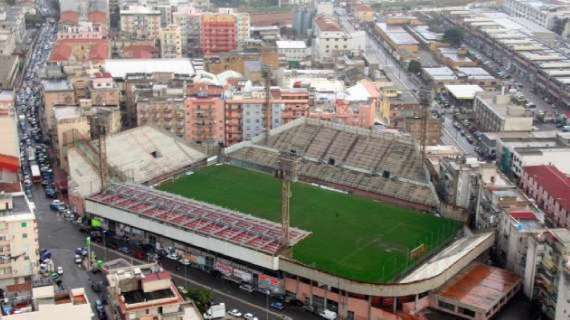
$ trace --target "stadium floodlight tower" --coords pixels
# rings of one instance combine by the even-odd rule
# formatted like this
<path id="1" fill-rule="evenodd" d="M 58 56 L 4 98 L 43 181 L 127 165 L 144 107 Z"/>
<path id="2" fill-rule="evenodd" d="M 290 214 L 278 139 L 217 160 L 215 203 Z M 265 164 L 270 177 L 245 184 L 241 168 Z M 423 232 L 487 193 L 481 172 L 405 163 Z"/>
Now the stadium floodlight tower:
<path id="1" fill-rule="evenodd" d="M 281 251 L 287 254 L 290 246 L 290 237 L 289 233 L 290 221 L 290 198 L 292 197 L 291 186 L 291 182 L 296 182 L 298 179 L 298 173 L 300 158 L 294 151 L 289 152 L 280 152 L 278 168 L 275 172 L 275 177 L 281 180 L 282 184 L 281 193 L 281 216 L 282 228 L 281 247 Z"/>

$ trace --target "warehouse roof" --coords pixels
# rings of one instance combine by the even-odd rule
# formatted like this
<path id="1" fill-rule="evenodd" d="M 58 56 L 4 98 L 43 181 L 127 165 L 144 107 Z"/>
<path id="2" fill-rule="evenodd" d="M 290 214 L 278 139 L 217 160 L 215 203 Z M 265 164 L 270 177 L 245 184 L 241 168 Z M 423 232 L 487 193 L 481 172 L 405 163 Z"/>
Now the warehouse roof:
<path id="1" fill-rule="evenodd" d="M 471 100 L 475 98 L 476 93 L 484 91 L 479 85 L 455 85 L 447 84 L 449 85 L 445 85 L 446 90 L 453 96 L 457 99 L 462 100 Z"/>
<path id="2" fill-rule="evenodd" d="M 142 73 L 149 74 L 159 72 L 168 72 L 182 74 L 193 75 L 195 71 L 190 59 L 184 58 L 178 58 L 176 59 L 106 59 L 104 65 L 104 69 L 110 73 L 115 78 L 124 78 L 127 74 Z"/>

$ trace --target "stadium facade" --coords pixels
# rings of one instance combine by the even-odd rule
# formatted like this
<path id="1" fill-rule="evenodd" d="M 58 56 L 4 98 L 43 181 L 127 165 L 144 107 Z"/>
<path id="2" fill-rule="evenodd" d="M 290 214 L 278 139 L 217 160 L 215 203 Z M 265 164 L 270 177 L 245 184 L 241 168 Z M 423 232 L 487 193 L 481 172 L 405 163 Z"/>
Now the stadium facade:
<path id="1" fill-rule="evenodd" d="M 86 199 L 85 206 L 87 213 L 102 220 L 104 228 L 154 246 L 176 250 L 184 261 L 197 268 L 217 273 L 229 280 L 239 283 L 248 283 L 261 292 L 294 297 L 316 312 L 325 309 L 336 311 L 344 319 L 395 319 L 397 311 L 410 310 L 428 303 L 430 292 L 440 287 L 477 259 L 485 255 L 494 242 L 494 233 L 455 237 L 436 252 L 427 255 L 413 267 L 387 283 L 362 281 L 304 263 L 280 250 L 281 230 L 279 224 L 243 213 L 136 184 L 113 183 L 109 188 Z M 275 153 L 293 150 L 302 157 L 300 180 L 360 195 L 417 209 L 434 208 L 438 203 L 419 158 L 419 152 L 412 140 L 404 136 L 378 134 L 365 130 L 306 119 L 299 119 L 270 132 L 268 140 L 261 138 L 233 146 L 227 149 L 223 158 L 226 163 L 266 172 L 276 165 Z M 291 243 L 293 247 L 312 237 L 311 230 L 291 228 Z"/>

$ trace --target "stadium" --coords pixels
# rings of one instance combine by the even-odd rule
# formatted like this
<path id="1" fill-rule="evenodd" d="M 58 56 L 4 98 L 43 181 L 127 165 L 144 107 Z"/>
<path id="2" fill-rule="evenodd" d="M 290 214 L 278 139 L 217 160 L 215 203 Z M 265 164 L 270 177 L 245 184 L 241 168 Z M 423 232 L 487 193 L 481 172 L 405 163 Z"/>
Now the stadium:
<path id="1" fill-rule="evenodd" d="M 86 213 L 101 219 L 107 228 L 130 235 L 157 246 L 172 248 L 193 266 L 216 273 L 236 283 L 248 283 L 260 291 L 293 296 L 315 310 L 330 309 L 342 315 L 366 319 L 390 319 L 400 310 L 422 302 L 430 291 L 438 288 L 489 249 L 493 242 L 493 233 L 465 236 L 460 223 L 423 212 L 437 207 L 438 201 L 422 163 L 417 145 L 407 136 L 375 133 L 368 130 L 308 119 L 299 119 L 271 131 L 267 138 L 261 137 L 226 148 L 216 163 L 173 177 L 153 186 L 128 183 L 112 183 L 106 190 L 86 198 Z M 281 182 L 272 175 L 278 166 L 279 154 L 292 151 L 300 158 L 298 180 L 291 186 L 289 250 L 283 250 L 281 216 Z"/>

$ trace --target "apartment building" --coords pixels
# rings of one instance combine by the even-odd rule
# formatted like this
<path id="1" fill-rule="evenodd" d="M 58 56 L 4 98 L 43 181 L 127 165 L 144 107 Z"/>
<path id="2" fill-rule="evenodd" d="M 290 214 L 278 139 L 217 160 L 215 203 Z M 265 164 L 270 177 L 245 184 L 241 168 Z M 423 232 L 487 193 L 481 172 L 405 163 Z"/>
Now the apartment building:
<path id="1" fill-rule="evenodd" d="M 251 23 L 250 14 L 246 12 L 239 12 L 235 9 L 231 8 L 219 8 L 217 13 L 223 14 L 227 14 L 235 16 L 237 21 L 237 37 L 238 45 L 244 44 L 246 40 L 250 39 Z"/>
<path id="2" fill-rule="evenodd" d="M 348 33 L 342 29 L 340 25 L 332 18 L 327 16 L 318 16 L 314 18 L 314 30 L 315 38 L 313 44 L 313 48 L 314 54 L 317 59 L 328 59 L 348 53 L 359 55 L 363 53 L 366 49 L 365 44 L 366 35 L 364 31 L 357 31 L 352 33 Z"/>
<path id="3" fill-rule="evenodd" d="M 202 13 L 193 6 L 188 5 L 186 6 L 179 6 L 177 11 L 173 12 L 173 24 L 180 26 L 181 36 L 181 43 L 183 52 L 194 52 L 200 50 L 200 27 L 201 15 Z"/>
<path id="4" fill-rule="evenodd" d="M 208 55 L 235 50 L 237 47 L 237 18 L 233 15 L 229 14 L 211 13 L 205 13 L 201 15 L 200 26 L 200 46 L 204 54 Z"/>
<path id="5" fill-rule="evenodd" d="M 157 84 L 153 89 L 151 94 L 139 92 L 137 95 L 136 109 L 137 121 L 137 126 L 141 126 L 151 124 L 170 132 L 179 137 L 185 137 L 186 103 L 186 98 L 182 95 L 169 96 L 155 94 L 159 89 Z"/>
<path id="6" fill-rule="evenodd" d="M 44 125 L 42 126 L 43 130 L 51 131 L 54 127 L 53 114 L 53 108 L 57 105 L 76 105 L 74 88 L 67 80 L 42 80 L 42 94 L 43 104 L 42 121 Z"/>
<path id="7" fill-rule="evenodd" d="M 170 274 L 162 269 L 158 264 L 147 264 L 115 269 L 112 269 L 107 275 L 110 307 L 117 313 L 120 319 L 142 320 L 151 318 L 158 320 L 183 320 L 200 319 L 201 317 L 197 308 L 191 301 L 186 301 L 177 290 Z"/>
<path id="8" fill-rule="evenodd" d="M 78 106 L 59 106 L 54 108 L 54 122 L 55 124 L 54 137 L 53 141 L 57 151 L 60 168 L 68 172 L 67 150 L 72 147 L 76 141 L 83 141 L 91 139 L 91 130 L 89 121 L 85 115 L 83 109 Z"/>
<path id="9" fill-rule="evenodd" d="M 376 36 L 382 43 L 384 46 L 396 60 L 403 61 L 409 60 L 415 57 L 419 50 L 419 41 L 410 34 L 404 27 L 407 23 L 407 19 L 403 24 L 400 20 L 391 20 L 384 22 L 379 22 L 375 24 L 373 29 Z"/>
<path id="10" fill-rule="evenodd" d="M 260 87 L 256 87 L 244 92 L 235 93 L 225 100 L 225 144 L 229 145 L 250 139 L 265 132 L 268 122 L 271 129 L 278 127 L 297 118 L 309 116 L 309 92 L 305 89 L 290 89 L 272 88 L 269 101 L 270 107 L 270 111 L 266 112 L 265 105 L 266 102 L 264 89 Z M 268 113 L 270 119 L 265 119 Z"/>
<path id="11" fill-rule="evenodd" d="M 221 97 L 223 90 L 222 86 L 210 85 L 206 83 L 196 83 L 188 88 L 188 94 L 186 112 L 186 141 L 206 143 L 224 143 L 224 131 L 225 127 L 224 110 L 224 102 Z"/>
<path id="12" fill-rule="evenodd" d="M 475 209 L 475 229 L 484 229 L 496 227 L 500 221 L 500 215 L 504 214 L 508 214 L 513 211 L 518 211 L 529 210 L 530 202 L 505 176 L 500 173 L 496 166 L 482 166 L 479 171 L 478 182 L 477 180 L 478 189 L 476 197 L 477 201 Z"/>
<path id="13" fill-rule="evenodd" d="M 544 315 L 552 320 L 565 319 L 570 311 L 570 269 L 569 265 L 570 245 L 570 231 L 566 229 L 549 229 L 530 237 L 526 257 L 526 265 L 524 281 L 524 288 L 525 294 L 537 303 Z"/>
<path id="14" fill-rule="evenodd" d="M 161 58 L 182 58 L 182 42 L 181 27 L 173 24 L 162 28 L 161 28 L 159 36 L 161 52 Z"/>
<path id="15" fill-rule="evenodd" d="M 155 40 L 159 38 L 161 23 L 161 12 L 144 6 L 132 6 L 120 10 L 120 32 L 125 36 L 132 39 L 143 40 Z"/>
<path id="16" fill-rule="evenodd" d="M 107 72 L 97 72 L 93 77 L 89 79 L 88 89 L 93 106 L 115 106 L 118 108 L 120 105 L 120 91 L 117 85 L 113 80 L 111 75 Z"/>
<path id="17" fill-rule="evenodd" d="M 501 95 L 491 92 L 481 92 L 476 95 L 473 106 L 474 121 L 480 131 L 489 132 L 512 131 L 532 131 L 533 127 L 533 117 L 531 112 L 520 106 L 513 103 L 510 95 Z"/>
<path id="18" fill-rule="evenodd" d="M 546 223 L 550 226 L 558 228 L 566 228 L 570 226 L 570 217 L 568 216 L 570 212 L 570 176 L 560 171 L 556 166 L 550 165 L 539 165 L 535 166 L 527 166 L 523 168 L 523 173 L 520 182 L 521 187 L 529 197 L 535 200 L 537 205 L 544 211 Z"/>

